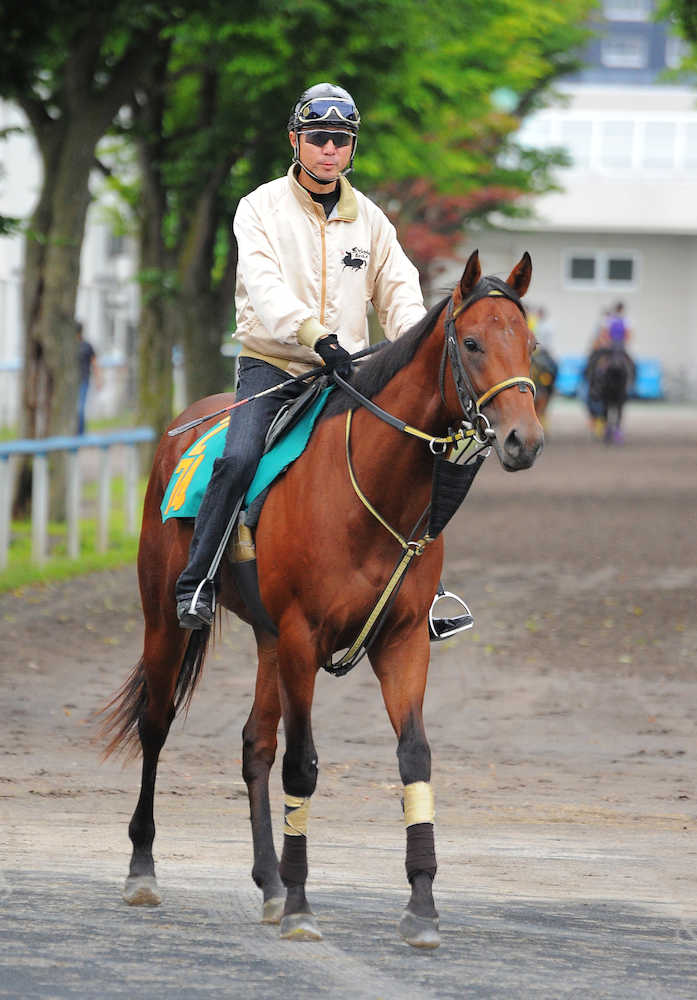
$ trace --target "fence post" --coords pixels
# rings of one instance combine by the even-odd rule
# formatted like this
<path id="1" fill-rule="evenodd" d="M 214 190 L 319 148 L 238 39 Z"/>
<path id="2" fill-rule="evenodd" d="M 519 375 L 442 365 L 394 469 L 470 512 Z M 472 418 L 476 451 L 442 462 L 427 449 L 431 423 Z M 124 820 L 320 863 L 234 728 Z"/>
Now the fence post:
<path id="1" fill-rule="evenodd" d="M 46 561 L 48 546 L 48 514 L 49 502 L 48 479 L 48 459 L 46 454 L 36 453 L 33 459 L 32 488 L 32 562 L 42 566 Z"/>
<path id="2" fill-rule="evenodd" d="M 134 443 L 128 446 L 126 460 L 125 483 L 126 521 L 127 532 L 131 535 L 135 534 L 137 530 L 136 520 L 139 461 L 138 445 Z"/>
<path id="3" fill-rule="evenodd" d="M 98 496 L 97 552 L 104 553 L 108 546 L 108 537 L 110 506 L 111 480 L 111 457 L 109 445 L 101 447 Z"/>
<path id="4" fill-rule="evenodd" d="M 0 570 L 7 568 L 11 526 L 10 521 L 10 463 L 9 456 L 3 455 L 0 459 Z"/>
<path id="5" fill-rule="evenodd" d="M 77 449 L 66 452 L 66 462 L 67 466 L 66 487 L 67 553 L 69 558 L 74 559 L 79 558 L 80 544 L 79 524 L 80 506 L 80 470 L 79 453 Z"/>

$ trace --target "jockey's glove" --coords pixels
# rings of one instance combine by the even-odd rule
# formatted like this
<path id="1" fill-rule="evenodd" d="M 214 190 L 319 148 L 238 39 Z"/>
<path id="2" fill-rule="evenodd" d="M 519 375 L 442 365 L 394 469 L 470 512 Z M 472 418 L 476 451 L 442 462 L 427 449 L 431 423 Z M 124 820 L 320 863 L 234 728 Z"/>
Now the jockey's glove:
<path id="1" fill-rule="evenodd" d="M 321 358 L 329 372 L 335 371 L 346 380 L 350 378 L 352 370 L 351 356 L 338 342 L 336 334 L 329 334 L 318 339 L 313 348 Z"/>

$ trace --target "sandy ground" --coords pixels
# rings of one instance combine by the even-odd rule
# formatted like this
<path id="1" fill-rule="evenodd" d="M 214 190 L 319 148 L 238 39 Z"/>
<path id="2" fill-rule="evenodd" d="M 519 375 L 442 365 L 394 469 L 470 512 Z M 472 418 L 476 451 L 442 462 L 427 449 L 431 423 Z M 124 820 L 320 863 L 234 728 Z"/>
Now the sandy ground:
<path id="1" fill-rule="evenodd" d="M 255 664 L 252 633 L 228 615 L 187 719 L 175 722 L 161 760 L 156 807 L 158 876 L 166 901 L 158 910 L 132 911 L 118 901 L 129 854 L 127 825 L 137 797 L 139 767 L 100 762 L 89 716 L 118 687 L 141 652 L 141 624 L 135 572 L 132 568 L 0 597 L 0 789 L 1 841 L 0 996 L 276 996 L 294 979 L 298 996 L 697 996 L 697 921 L 695 740 L 697 411 L 639 403 L 628 407 L 624 447 L 607 447 L 590 440 L 578 405 L 560 400 L 551 410 L 547 448 L 533 471 L 505 474 L 492 456 L 447 534 L 446 585 L 467 597 L 477 620 L 474 631 L 433 648 L 425 715 L 432 749 L 439 863 L 436 894 L 442 917 L 443 945 L 429 965 L 396 939 L 395 924 L 406 898 L 395 743 L 367 660 L 345 679 L 319 677 L 313 721 L 321 774 L 310 817 L 310 895 L 326 934 L 318 950 L 277 942 L 275 929 L 258 927 L 258 895 L 252 884 L 248 810 L 240 769 L 240 732 L 251 703 Z M 279 766 L 272 779 L 274 814 L 282 816 Z M 154 972 L 140 954 L 149 947 L 157 959 Z"/>

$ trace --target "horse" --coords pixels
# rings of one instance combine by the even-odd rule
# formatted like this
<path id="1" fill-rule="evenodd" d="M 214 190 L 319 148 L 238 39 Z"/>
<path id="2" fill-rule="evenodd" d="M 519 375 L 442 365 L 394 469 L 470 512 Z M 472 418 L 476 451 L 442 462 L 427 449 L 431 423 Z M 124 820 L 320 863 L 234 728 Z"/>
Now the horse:
<path id="1" fill-rule="evenodd" d="M 354 375 L 351 384 L 367 401 L 362 407 L 343 389 L 335 388 L 304 452 L 269 490 L 256 527 L 259 589 L 275 630 L 252 622 L 259 653 L 254 700 L 243 732 L 243 775 L 248 791 L 254 855 L 252 878 L 263 894 L 261 921 L 280 924 L 281 937 L 316 940 L 323 936 L 306 896 L 309 808 L 319 772 L 310 719 L 315 681 L 320 667 L 355 639 L 402 552 L 409 565 L 368 653 L 396 739 L 399 771 L 404 790 L 407 877 L 412 889 L 398 929 L 412 947 L 436 948 L 440 940 L 432 884 L 436 871 L 430 753 L 422 712 L 429 660 L 428 612 L 439 584 L 443 559 L 443 537 L 414 539 L 412 529 L 430 502 L 434 455 L 459 437 L 449 429 L 457 426 L 493 447 L 504 470 L 529 469 L 543 446 L 543 432 L 534 410 L 534 387 L 528 376 L 533 341 L 520 300 L 529 286 L 533 262 L 526 252 L 506 280 L 482 276 L 477 250 L 473 252 L 453 293 L 434 305 L 419 324 L 369 359 Z M 133 849 L 123 899 L 136 906 L 161 903 L 152 852 L 155 829 L 153 804 L 158 758 L 177 710 L 189 705 L 205 659 L 209 630 L 185 632 L 177 624 L 174 584 L 186 561 L 193 522 L 160 517 L 160 503 L 178 459 L 199 433 L 193 430 L 179 436 L 164 435 L 157 448 L 145 498 L 137 564 L 145 627 L 143 656 L 105 710 L 106 751 L 142 751 L 141 790 L 128 830 Z M 268 788 L 281 716 L 284 726 L 283 780 L 285 821 L 280 863 L 274 846 Z M 222 562 L 218 584 L 218 603 L 250 622 L 228 562 Z M 223 394 L 195 402 L 173 425 L 207 415 L 235 397 Z"/>
<path id="2" fill-rule="evenodd" d="M 624 348 L 617 346 L 597 348 L 589 357 L 585 371 L 588 387 L 588 408 L 594 423 L 595 434 L 607 443 L 621 443 L 623 439 L 621 428 L 623 409 L 627 399 L 630 387 L 635 377 L 635 365 Z"/>
<path id="3" fill-rule="evenodd" d="M 542 346 L 538 344 L 532 355 L 530 373 L 536 387 L 535 402 L 536 412 L 544 426 L 546 413 L 555 388 L 558 366 L 551 354 Z"/>

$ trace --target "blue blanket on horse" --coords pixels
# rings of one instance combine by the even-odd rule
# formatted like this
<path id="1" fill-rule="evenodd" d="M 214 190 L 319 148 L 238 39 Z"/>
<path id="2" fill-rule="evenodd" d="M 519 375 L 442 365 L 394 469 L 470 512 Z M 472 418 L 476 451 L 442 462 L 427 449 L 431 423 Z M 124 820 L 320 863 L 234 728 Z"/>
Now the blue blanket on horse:
<path id="1" fill-rule="evenodd" d="M 229 417 L 225 417 L 210 430 L 191 445 L 181 457 L 168 484 L 161 506 L 162 522 L 171 517 L 195 518 L 213 470 L 213 463 L 223 452 Z M 261 459 L 244 501 L 245 508 L 302 454 L 308 442 L 315 423 L 324 406 L 331 388 L 325 388 L 317 399 L 289 430 Z"/>

